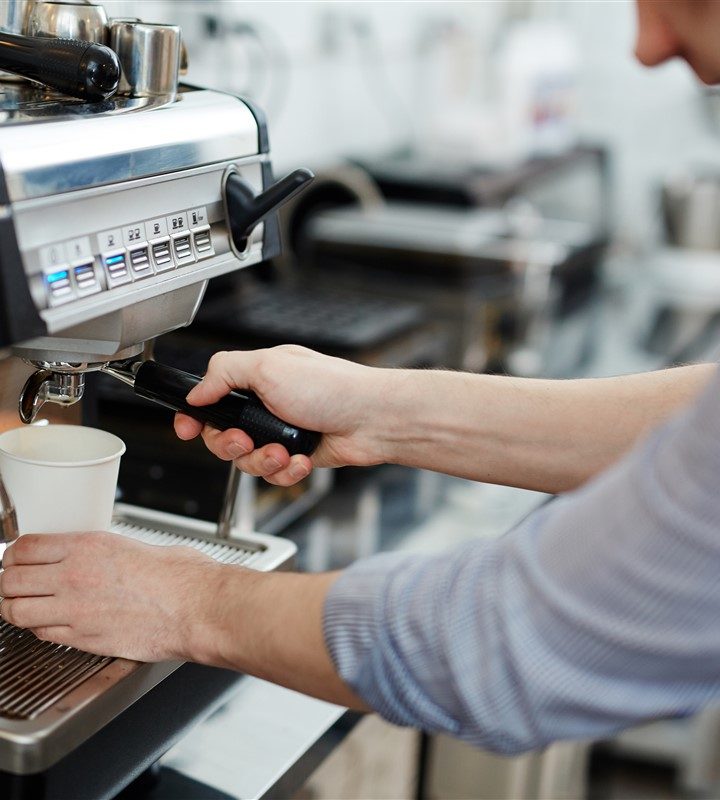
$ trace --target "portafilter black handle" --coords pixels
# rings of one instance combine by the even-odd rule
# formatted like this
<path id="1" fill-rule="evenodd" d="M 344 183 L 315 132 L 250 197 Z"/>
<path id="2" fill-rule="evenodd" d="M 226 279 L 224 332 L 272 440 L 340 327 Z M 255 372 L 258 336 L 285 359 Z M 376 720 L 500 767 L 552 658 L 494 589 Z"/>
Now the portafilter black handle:
<path id="1" fill-rule="evenodd" d="M 93 42 L 47 37 L 32 37 L 0 32 L 0 69 L 41 83 L 62 93 L 92 102 L 105 100 L 116 92 L 120 81 L 121 69 L 117 55 L 110 48 Z"/>
<path id="2" fill-rule="evenodd" d="M 225 179 L 225 201 L 229 226 L 233 242 L 237 250 L 241 252 L 245 250 L 248 238 L 257 224 L 280 207 L 308 185 L 315 175 L 308 169 L 302 168 L 294 171 L 259 194 L 256 194 L 252 186 L 236 172 L 230 172 Z"/>
<path id="3" fill-rule="evenodd" d="M 249 435 L 257 449 L 271 443 L 278 443 L 284 446 L 291 455 L 300 454 L 311 455 L 319 444 L 321 435 L 289 424 L 272 414 L 253 392 L 235 390 L 214 404 L 200 407 L 189 405 L 185 399 L 190 390 L 200 382 L 201 378 L 192 374 L 151 361 L 144 361 L 135 372 L 134 390 L 137 395 L 188 415 L 203 423 L 208 424 L 220 430 L 239 428 Z"/>

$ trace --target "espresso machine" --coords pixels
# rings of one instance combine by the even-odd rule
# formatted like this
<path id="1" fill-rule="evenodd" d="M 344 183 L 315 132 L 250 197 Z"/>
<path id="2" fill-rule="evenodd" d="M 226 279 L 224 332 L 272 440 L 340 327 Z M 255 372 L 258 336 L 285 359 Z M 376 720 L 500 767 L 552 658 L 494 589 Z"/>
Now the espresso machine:
<path id="1" fill-rule="evenodd" d="M 293 453 L 311 453 L 320 438 L 274 417 L 252 393 L 238 391 L 207 409 L 191 409 L 183 399 L 199 378 L 151 360 L 153 338 L 191 323 L 210 280 L 276 256 L 280 248 L 277 208 L 310 182 L 312 173 L 300 169 L 276 183 L 272 175 L 267 127 L 260 109 L 232 95 L 184 84 L 180 80 L 186 58 L 180 28 L 132 19 L 109 19 L 102 6 L 88 2 L 20 2 L 0 2 L 0 269 L 0 359 L 21 359 L 35 369 L 19 393 L 19 417 L 30 424 L 45 403 L 69 407 L 82 399 L 87 373 L 102 371 L 133 387 L 136 394 L 172 408 L 182 409 L 219 428 L 243 427 L 258 445 L 279 440 Z M 0 796 L 4 798 L 93 798 L 112 797 L 171 746 L 186 728 L 216 708 L 239 678 L 231 672 L 175 663 L 145 664 L 96 656 L 38 640 L 30 633 L 0 622 Z M 238 492 L 235 479 L 230 481 L 221 525 L 117 504 L 114 532 L 159 545 L 182 544 L 195 547 L 223 562 L 265 570 L 283 568 L 293 560 L 295 545 L 279 538 L 234 529 L 233 504 Z M 6 540 L 13 537 L 11 512 L 1 525 Z M 12 511 L 12 499 L 0 492 L 0 506 Z"/>

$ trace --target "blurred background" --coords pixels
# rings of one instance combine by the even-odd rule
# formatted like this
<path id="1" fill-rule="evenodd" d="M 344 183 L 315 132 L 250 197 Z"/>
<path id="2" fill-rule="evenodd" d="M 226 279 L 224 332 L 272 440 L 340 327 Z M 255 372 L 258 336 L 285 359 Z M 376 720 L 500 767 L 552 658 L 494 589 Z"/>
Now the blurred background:
<path id="1" fill-rule="evenodd" d="M 213 284 L 194 326 L 159 342 L 158 358 L 200 371 L 213 351 L 295 342 L 361 362 L 383 366 L 438 367 L 560 378 L 616 374 L 715 358 L 720 327 L 720 102 L 679 62 L 648 71 L 633 61 L 634 5 L 629 1 L 504 0 L 474 2 L 263 2 L 141 0 L 105 3 L 110 15 L 181 24 L 189 55 L 188 81 L 248 97 L 267 113 L 277 176 L 301 165 L 317 171 L 317 182 L 283 216 L 284 257 Z M 368 719 L 357 726 L 297 795 L 301 797 L 468 797 L 501 798 L 718 796 L 718 714 L 710 711 L 696 719 L 650 725 L 611 742 L 563 745 L 517 759 L 496 759 L 441 737 L 430 739 Z M 548 497 L 531 492 L 474 484 L 398 467 L 319 473 L 292 491 L 247 485 L 247 525 L 294 538 L 301 546 L 301 566 L 309 571 L 338 567 L 382 549 L 437 550 L 472 537 L 500 535 Z M 221 501 L 225 471 L 201 449 L 177 445 L 157 408 L 137 416 L 121 386 L 97 385 L 99 422 L 129 443 L 120 480 L 124 499 L 142 505 L 213 519 Z M 195 734 L 168 756 L 165 763 L 206 780 L 199 754 L 209 737 L 225 721 Z"/>

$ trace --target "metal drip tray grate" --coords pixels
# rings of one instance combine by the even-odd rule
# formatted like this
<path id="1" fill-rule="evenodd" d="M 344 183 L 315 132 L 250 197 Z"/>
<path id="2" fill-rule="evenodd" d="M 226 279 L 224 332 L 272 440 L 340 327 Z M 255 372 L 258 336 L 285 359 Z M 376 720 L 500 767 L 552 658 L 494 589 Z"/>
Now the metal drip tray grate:
<path id="1" fill-rule="evenodd" d="M 0 623 L 0 716 L 12 719 L 32 719 L 57 701 L 113 659 L 88 654 L 63 646 L 40 641 L 31 632 L 18 629 L 6 623 Z"/>
<path id="2" fill-rule="evenodd" d="M 165 546 L 174 545 L 190 546 L 222 563 L 229 564 L 240 564 L 244 566 L 252 567 L 254 562 L 262 557 L 263 552 L 261 548 L 251 549 L 241 543 L 221 541 L 189 536 L 185 533 L 164 531 L 142 526 L 131 522 L 121 521 L 113 525 L 113 531 L 148 544 Z"/>
<path id="3" fill-rule="evenodd" d="M 30 720 L 36 717 L 114 659 L 92 655 L 67 647 L 40 641 L 30 632 L 16 628 L 6 623 L 0 623 L 0 718 Z M 165 546 L 176 545 L 190 546 L 225 564 L 235 564 L 251 567 L 263 559 L 265 548 L 243 542 L 221 541 L 205 536 L 195 536 L 188 532 L 161 530 L 120 518 L 115 521 L 112 531 L 148 544 Z"/>

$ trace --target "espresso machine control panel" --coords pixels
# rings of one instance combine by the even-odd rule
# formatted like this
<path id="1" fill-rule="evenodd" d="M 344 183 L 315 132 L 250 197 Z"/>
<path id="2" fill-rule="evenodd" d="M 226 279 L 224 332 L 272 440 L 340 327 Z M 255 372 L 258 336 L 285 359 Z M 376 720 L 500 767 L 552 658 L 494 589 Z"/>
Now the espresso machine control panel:
<path id="1" fill-rule="evenodd" d="M 101 292 L 123 286 L 199 262 L 215 255 L 207 208 L 203 207 L 178 211 L 167 217 L 136 221 L 126 226 L 45 246 L 33 255 L 39 262 L 42 271 L 36 276 L 33 288 L 39 307 L 53 307 Z"/>
<path id="2" fill-rule="evenodd" d="M 2 270 L 5 277 L 5 326 L 0 325 L 0 344 L 42 349 L 36 335 L 51 336 L 110 314 L 117 314 L 118 352 L 133 339 L 141 341 L 188 322 L 189 286 L 200 296 L 208 279 L 272 257 L 279 248 L 275 220 L 261 209 L 253 227 L 238 237 L 229 219 L 228 183 L 239 182 L 253 203 L 273 184 L 268 153 L 261 146 L 267 139 L 260 114 L 238 98 L 212 91 L 186 89 L 170 105 L 82 118 L 46 119 L 15 119 L 0 128 L 0 158 L 7 201 L 0 209 L 2 225 L 18 246 L 3 259 Z M 144 328 L 122 311 L 143 304 Z M 92 346 L 76 344 L 70 348 L 88 359 L 92 356 Z M 183 309 L 168 300 L 174 296 Z M 100 351 L 101 360 L 112 354 Z M 12 276 L 12 296 L 7 284 Z"/>
<path id="3" fill-rule="evenodd" d="M 41 312 L 73 303 L 72 310 L 44 314 L 50 323 L 98 307 L 112 307 L 155 286 L 166 287 L 183 280 L 178 271 L 188 268 L 185 280 L 195 280 L 215 271 L 225 263 L 232 263 L 227 227 L 224 223 L 222 204 L 214 197 L 208 204 L 191 208 L 175 208 L 171 213 L 127 221 L 114 209 L 107 209 L 113 214 L 116 227 L 88 233 L 37 247 L 24 255 L 33 300 Z M 244 253 L 244 263 L 252 263 L 263 256 L 263 230 L 260 226 L 254 238 L 254 247 Z M 189 196 L 197 196 L 200 182 L 184 180 Z M 129 214 L 133 213 L 132 193 L 128 195 Z M 93 213 L 98 214 L 98 203 L 93 203 Z"/>

